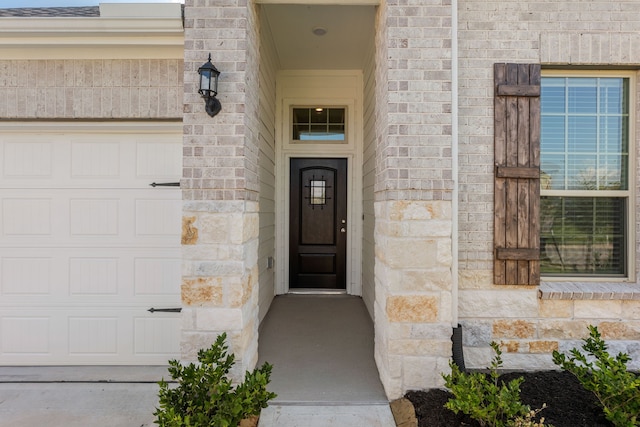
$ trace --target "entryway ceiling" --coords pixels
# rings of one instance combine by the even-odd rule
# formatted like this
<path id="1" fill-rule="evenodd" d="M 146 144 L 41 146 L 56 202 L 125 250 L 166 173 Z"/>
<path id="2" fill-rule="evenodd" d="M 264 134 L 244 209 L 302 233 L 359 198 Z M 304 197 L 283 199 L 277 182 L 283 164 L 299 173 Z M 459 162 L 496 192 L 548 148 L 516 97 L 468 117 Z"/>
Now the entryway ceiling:
<path id="1" fill-rule="evenodd" d="M 274 4 L 263 4 L 262 7 L 276 47 L 282 69 L 362 69 L 374 42 L 375 6 L 341 6 Z M 327 32 L 323 35 L 313 34 L 318 33 Z"/>

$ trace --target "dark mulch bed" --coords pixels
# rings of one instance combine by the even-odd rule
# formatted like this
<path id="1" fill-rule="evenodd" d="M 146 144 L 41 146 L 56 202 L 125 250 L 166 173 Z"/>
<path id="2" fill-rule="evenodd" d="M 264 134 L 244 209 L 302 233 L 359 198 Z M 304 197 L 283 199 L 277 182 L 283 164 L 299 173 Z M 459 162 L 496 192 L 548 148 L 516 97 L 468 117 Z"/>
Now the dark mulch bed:
<path id="1" fill-rule="evenodd" d="M 558 427 L 613 427 L 611 423 L 607 421 L 597 404 L 597 400 L 591 392 L 585 390 L 572 374 L 564 371 L 541 371 L 539 372 L 520 372 L 504 374 L 500 378 L 506 382 L 519 376 L 523 376 L 525 380 L 521 386 L 521 400 L 533 409 L 542 407 L 545 402 L 548 407 L 539 414 L 545 418 L 545 423 Z M 451 395 L 448 391 L 433 389 L 432 390 L 407 392 L 406 396 L 413 404 L 415 408 L 419 427 L 480 427 L 477 422 L 461 414 L 457 415 L 445 408 L 444 405 Z"/>

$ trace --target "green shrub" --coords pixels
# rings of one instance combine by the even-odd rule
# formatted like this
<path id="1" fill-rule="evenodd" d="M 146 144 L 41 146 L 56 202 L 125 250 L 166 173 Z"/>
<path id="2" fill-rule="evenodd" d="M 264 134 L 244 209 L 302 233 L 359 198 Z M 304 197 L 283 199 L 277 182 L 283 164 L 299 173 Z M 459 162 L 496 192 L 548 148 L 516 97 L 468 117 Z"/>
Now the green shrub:
<path id="1" fill-rule="evenodd" d="M 615 358 L 609 355 L 606 344 L 596 326 L 589 326 L 590 336 L 584 340 L 582 348 L 589 357 L 575 348 L 571 350 L 568 358 L 564 355 L 554 350 L 553 357 L 554 363 L 575 375 L 585 389 L 593 392 L 597 398 L 607 419 L 618 427 L 631 427 L 640 425 L 640 378 L 631 372 L 627 371 L 626 364 L 631 358 L 626 354 L 620 352 Z"/>
<path id="2" fill-rule="evenodd" d="M 543 426 L 543 421 L 537 423 L 532 419 L 540 411 L 532 411 L 528 405 L 523 404 L 520 400 L 520 386 L 525 379 L 521 377 L 512 380 L 506 384 L 499 380 L 498 369 L 502 367 L 501 351 L 497 343 L 492 342 L 491 346 L 495 352 L 495 356 L 491 363 L 489 375 L 480 372 L 468 373 L 463 372 L 451 361 L 450 366 L 452 371 L 450 375 L 443 374 L 446 386 L 454 396 L 444 406 L 455 413 L 462 412 L 479 422 L 481 426 L 501 427 L 524 426 Z"/>
<path id="3" fill-rule="evenodd" d="M 159 406 L 154 413 L 156 417 L 155 423 L 163 427 L 236 427 L 242 419 L 252 415 L 258 415 L 261 409 L 267 407 L 269 400 L 275 398 L 275 394 L 267 391 L 266 387 L 270 380 L 272 366 L 267 363 L 252 372 L 246 372 L 244 381 L 233 388 L 231 379 L 226 378 L 236 358 L 233 354 L 227 354 L 226 333 L 222 333 L 209 349 L 203 349 L 198 352 L 198 365 L 192 363 L 185 367 L 176 360 L 169 361 L 169 372 L 173 380 L 177 380 L 177 386 L 172 386 L 163 380 L 159 382 Z"/>

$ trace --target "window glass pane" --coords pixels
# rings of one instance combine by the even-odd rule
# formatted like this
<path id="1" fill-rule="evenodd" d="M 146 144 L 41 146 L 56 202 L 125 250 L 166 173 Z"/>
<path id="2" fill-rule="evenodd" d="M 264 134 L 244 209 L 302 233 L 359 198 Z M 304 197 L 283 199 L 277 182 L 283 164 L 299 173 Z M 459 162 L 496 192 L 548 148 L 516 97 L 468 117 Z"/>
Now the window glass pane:
<path id="1" fill-rule="evenodd" d="M 311 110 L 310 108 L 310 122 L 312 123 L 316 123 L 327 124 L 328 122 L 328 117 L 327 110 L 325 109 Z"/>
<path id="2" fill-rule="evenodd" d="M 582 190 L 593 190 L 628 189 L 628 113 L 628 79 L 618 78 L 543 78 L 541 130 L 541 170 L 551 178 L 549 189 Z M 566 89 L 568 103 L 561 108 L 560 94 L 563 84 Z"/>
<path id="3" fill-rule="evenodd" d="M 293 108 L 292 140 L 296 141 L 345 141 L 345 108 Z"/>
<path id="4" fill-rule="evenodd" d="M 568 197 L 541 197 L 541 272 L 550 275 L 564 275 L 573 276 L 598 274 L 615 275 L 626 275 L 626 246 L 625 242 L 626 206 L 626 198 Z"/>
<path id="5" fill-rule="evenodd" d="M 541 172 L 541 189 L 552 189 L 557 190 L 566 188 L 565 175 L 565 158 L 564 154 L 559 155 L 542 153 L 541 154 L 541 162 L 544 166 Z"/>
<path id="6" fill-rule="evenodd" d="M 568 116 L 568 133 L 567 137 L 568 141 L 568 150 L 571 152 L 595 152 L 597 144 L 597 120 L 596 116 Z"/>
<path id="7" fill-rule="evenodd" d="M 621 157 L 616 155 L 610 156 L 606 156 L 600 156 L 599 175 L 599 185 L 598 190 L 628 190 L 627 177 L 626 162 L 621 162 Z"/>
<path id="8" fill-rule="evenodd" d="M 567 83 L 568 87 L 568 102 L 567 111 L 570 113 L 596 113 L 597 109 L 596 84 L 597 79 L 593 78 L 569 78 Z"/>
<path id="9" fill-rule="evenodd" d="M 565 152 L 565 116 L 547 116 L 543 115 L 541 119 L 541 152 Z"/>
<path id="10" fill-rule="evenodd" d="M 565 78 L 543 78 L 541 86 L 541 96 L 545 101 L 541 106 L 542 112 L 547 114 L 554 113 L 564 113 L 566 100 L 565 95 L 566 91 L 565 86 Z"/>
<path id="11" fill-rule="evenodd" d="M 599 133 L 602 150 L 607 153 L 618 153 L 627 151 L 626 142 L 626 138 L 622 135 L 626 135 L 627 131 L 626 118 L 618 116 L 604 116 L 600 118 L 600 128 Z"/>
<path id="12" fill-rule="evenodd" d="M 600 83 L 600 112 L 606 114 L 622 114 L 628 112 L 624 100 L 625 87 L 623 79 L 603 79 Z"/>
<path id="13" fill-rule="evenodd" d="M 302 135 L 306 134 L 308 130 L 308 125 L 294 125 L 293 128 L 293 139 L 296 140 L 300 140 Z"/>
<path id="14" fill-rule="evenodd" d="M 303 124 L 308 124 L 310 120 L 309 116 L 310 112 L 310 109 L 300 109 L 297 108 L 293 109 L 293 123 L 296 124 L 305 123 Z"/>
<path id="15" fill-rule="evenodd" d="M 565 189 L 570 190 L 596 190 L 598 173 L 597 166 L 597 158 L 595 154 L 587 155 L 573 155 L 569 154 L 567 161 L 567 185 Z"/>
<path id="16" fill-rule="evenodd" d="M 328 110 L 329 122 L 331 123 L 342 124 L 344 125 L 345 121 L 345 109 L 341 108 L 332 108 Z"/>

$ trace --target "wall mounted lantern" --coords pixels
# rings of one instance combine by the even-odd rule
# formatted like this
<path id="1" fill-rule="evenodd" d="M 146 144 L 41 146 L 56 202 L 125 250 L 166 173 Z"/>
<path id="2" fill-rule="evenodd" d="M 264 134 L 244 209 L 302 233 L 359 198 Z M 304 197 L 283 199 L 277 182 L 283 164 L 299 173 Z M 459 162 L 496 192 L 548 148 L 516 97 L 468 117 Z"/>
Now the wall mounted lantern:
<path id="1" fill-rule="evenodd" d="M 198 92 L 205 100 L 205 110 L 212 118 L 221 111 L 221 102 L 216 98 L 218 85 L 218 80 L 220 73 L 211 62 L 211 54 L 209 54 L 208 61 L 197 70 L 200 76 L 200 86 Z"/>

